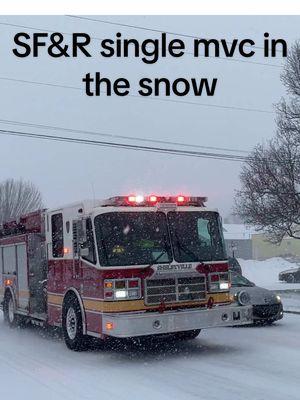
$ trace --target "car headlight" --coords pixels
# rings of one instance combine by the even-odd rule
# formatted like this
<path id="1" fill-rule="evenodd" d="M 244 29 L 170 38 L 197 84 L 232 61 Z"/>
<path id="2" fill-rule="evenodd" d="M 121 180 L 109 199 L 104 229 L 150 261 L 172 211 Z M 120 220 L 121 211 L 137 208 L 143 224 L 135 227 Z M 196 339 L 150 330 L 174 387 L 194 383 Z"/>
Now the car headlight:
<path id="1" fill-rule="evenodd" d="M 239 291 L 236 295 L 237 300 L 239 303 L 239 304 L 243 306 L 246 305 L 250 304 L 251 299 L 249 293 L 245 291 L 241 290 L 243 291 Z"/>
<path id="2" fill-rule="evenodd" d="M 278 295 L 275 296 L 278 303 L 282 302 L 281 301 L 281 297 Z"/>

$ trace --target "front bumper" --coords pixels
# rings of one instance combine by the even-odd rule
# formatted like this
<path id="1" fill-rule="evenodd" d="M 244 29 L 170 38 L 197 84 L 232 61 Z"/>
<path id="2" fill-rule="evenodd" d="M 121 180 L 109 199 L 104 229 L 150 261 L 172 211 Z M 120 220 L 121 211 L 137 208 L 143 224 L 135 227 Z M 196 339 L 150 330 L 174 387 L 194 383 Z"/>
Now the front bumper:
<path id="1" fill-rule="evenodd" d="M 283 318 L 283 308 L 282 303 L 275 303 L 277 304 L 261 305 L 253 305 L 253 320 L 254 322 L 259 321 L 275 321 Z"/>
<path id="2" fill-rule="evenodd" d="M 172 311 L 166 311 L 162 313 L 156 312 L 114 314 L 104 313 L 102 317 L 103 334 L 110 336 L 121 338 L 142 336 L 160 334 L 164 334 L 191 330 L 227 326 L 235 326 L 249 324 L 253 323 L 252 314 L 252 306 L 240 306 L 220 306 L 210 309 L 195 309 Z"/>

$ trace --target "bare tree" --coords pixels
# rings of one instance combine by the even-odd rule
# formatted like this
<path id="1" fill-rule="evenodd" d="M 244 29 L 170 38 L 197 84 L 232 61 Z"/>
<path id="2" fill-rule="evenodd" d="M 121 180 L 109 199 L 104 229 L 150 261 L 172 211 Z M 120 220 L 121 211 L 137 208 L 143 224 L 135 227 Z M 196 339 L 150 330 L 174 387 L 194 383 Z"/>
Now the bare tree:
<path id="1" fill-rule="evenodd" d="M 43 206 L 41 193 L 40 192 L 35 185 L 30 182 L 26 182 L 22 180 L 7 179 L 0 184 L 0 223 L 2 223 L 14 219 L 18 219 L 22 215 L 35 210 L 41 209 Z"/>
<path id="2" fill-rule="evenodd" d="M 247 223 L 256 225 L 260 229 L 265 231 L 272 242 L 280 243 L 286 235 L 300 240 L 300 42 L 296 42 L 290 52 L 281 78 L 289 94 L 288 99 L 282 99 L 277 106 L 277 128 L 276 137 L 265 145 L 258 145 L 250 155 L 240 174 L 241 188 L 236 194 L 235 203 L 235 210 L 243 219 Z"/>

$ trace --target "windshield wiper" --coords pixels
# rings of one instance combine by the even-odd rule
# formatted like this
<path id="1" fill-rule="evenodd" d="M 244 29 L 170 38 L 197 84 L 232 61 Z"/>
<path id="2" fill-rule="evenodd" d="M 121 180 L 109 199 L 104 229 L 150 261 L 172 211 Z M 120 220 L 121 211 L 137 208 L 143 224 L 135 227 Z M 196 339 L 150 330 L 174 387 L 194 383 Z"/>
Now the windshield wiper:
<path id="1" fill-rule="evenodd" d="M 105 241 L 104 239 L 100 239 L 100 240 L 102 247 L 104 255 L 106 259 L 106 261 L 108 265 L 109 266 L 110 266 L 110 262 L 108 258 L 108 254 L 106 246 Z"/>
<path id="2" fill-rule="evenodd" d="M 177 234 L 175 234 L 176 238 L 176 245 L 178 248 L 179 249 L 183 250 L 184 253 L 193 257 L 193 260 L 191 261 L 198 261 L 197 256 L 193 251 L 186 246 L 181 243 L 178 238 Z"/>
<path id="3" fill-rule="evenodd" d="M 162 256 L 166 254 L 166 251 L 164 250 L 151 262 L 153 263 L 151 263 L 146 267 L 151 267 L 159 261 L 159 260 Z"/>
<path id="4" fill-rule="evenodd" d="M 165 249 L 161 251 L 158 255 L 147 267 L 151 267 L 158 262 L 161 257 L 166 254 L 167 254 L 168 258 L 168 263 L 170 263 L 171 262 L 169 258 L 169 254 L 168 250 L 170 250 L 171 246 L 170 246 L 166 236 L 164 234 L 164 241 Z"/>

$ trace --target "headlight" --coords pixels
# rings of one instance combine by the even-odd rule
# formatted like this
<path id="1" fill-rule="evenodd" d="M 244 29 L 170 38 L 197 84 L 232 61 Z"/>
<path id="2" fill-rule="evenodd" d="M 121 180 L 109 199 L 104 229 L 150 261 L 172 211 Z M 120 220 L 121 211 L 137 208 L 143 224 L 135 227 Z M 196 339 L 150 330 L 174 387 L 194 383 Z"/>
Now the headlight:
<path id="1" fill-rule="evenodd" d="M 115 298 L 118 299 L 123 299 L 127 297 L 127 295 L 128 295 L 126 290 L 116 290 L 115 293 Z"/>
<path id="2" fill-rule="evenodd" d="M 219 286 L 220 288 L 220 290 L 228 290 L 229 288 L 229 283 L 227 282 L 220 282 Z"/>
<path id="3" fill-rule="evenodd" d="M 104 280 L 104 298 L 106 301 L 125 300 L 133 300 L 141 298 L 141 282 L 140 278 L 126 278 L 122 279 L 108 279 Z"/>
<path id="4" fill-rule="evenodd" d="M 281 297 L 278 295 L 275 296 L 278 303 L 281 302 Z"/>
<path id="5" fill-rule="evenodd" d="M 213 292 L 228 291 L 230 286 L 229 283 L 229 276 L 228 272 L 213 272 L 215 273 L 210 273 L 208 276 L 208 280 L 209 292 Z"/>
<path id="6" fill-rule="evenodd" d="M 237 302 L 238 300 L 239 304 L 243 306 L 246 305 L 250 304 L 251 299 L 249 293 L 245 291 L 241 291 L 236 294 Z"/>

